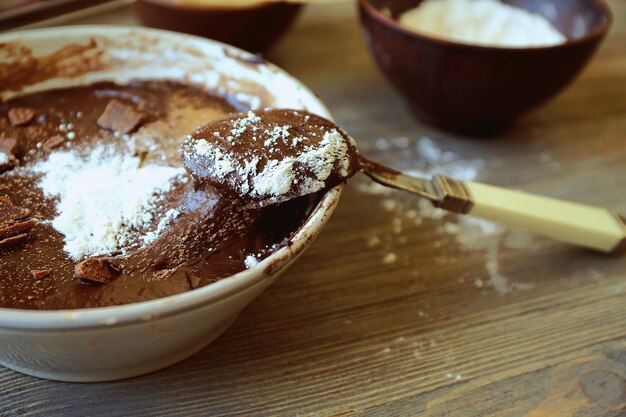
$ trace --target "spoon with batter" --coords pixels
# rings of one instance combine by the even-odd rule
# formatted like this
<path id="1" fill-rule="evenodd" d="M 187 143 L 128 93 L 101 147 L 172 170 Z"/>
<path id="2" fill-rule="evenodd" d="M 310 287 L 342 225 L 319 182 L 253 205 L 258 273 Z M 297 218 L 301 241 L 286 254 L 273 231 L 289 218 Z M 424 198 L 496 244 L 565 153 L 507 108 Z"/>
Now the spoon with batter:
<path id="1" fill-rule="evenodd" d="M 242 113 L 205 125 L 186 138 L 180 150 L 184 165 L 198 184 L 207 184 L 223 194 L 242 201 L 246 208 L 260 208 L 337 186 L 361 171 L 380 184 L 412 193 L 431 201 L 434 206 L 454 213 L 467 214 L 498 222 L 513 228 L 524 229 L 569 243 L 604 252 L 618 252 L 626 249 L 626 224 L 623 218 L 606 209 L 501 188 L 474 182 L 457 180 L 443 175 L 435 175 L 430 179 L 411 176 L 368 160 L 359 154 L 355 142 L 347 133 L 330 121 L 304 111 L 280 109 L 268 109 L 263 111 Z"/>

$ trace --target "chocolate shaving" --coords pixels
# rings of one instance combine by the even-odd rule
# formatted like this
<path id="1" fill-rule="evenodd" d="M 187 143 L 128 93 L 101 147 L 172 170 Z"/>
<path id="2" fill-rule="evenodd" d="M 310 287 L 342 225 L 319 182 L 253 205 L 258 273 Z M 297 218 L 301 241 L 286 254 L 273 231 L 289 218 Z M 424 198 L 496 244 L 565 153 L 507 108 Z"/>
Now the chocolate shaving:
<path id="1" fill-rule="evenodd" d="M 50 269 L 45 269 L 41 270 L 32 270 L 31 273 L 34 279 L 39 281 L 49 277 L 50 276 L 51 276 L 53 271 Z"/>
<path id="2" fill-rule="evenodd" d="M 27 235 L 31 232 L 36 223 L 35 221 L 30 220 L 6 226 L 0 230 L 0 240 L 6 240 L 17 236 L 22 234 Z"/>
<path id="3" fill-rule="evenodd" d="M 36 114 L 34 110 L 30 108 L 20 107 L 13 107 L 8 112 L 8 117 L 10 122 L 12 126 L 20 126 L 25 125 L 32 121 Z"/>
<path id="4" fill-rule="evenodd" d="M 111 282 L 120 275 L 122 271 L 122 267 L 113 263 L 110 259 L 89 258 L 81 262 L 75 266 L 75 276 L 80 279 L 87 282 L 101 284 Z"/>
<path id="5" fill-rule="evenodd" d="M 198 276 L 189 272 L 185 271 L 186 278 L 189 285 L 190 289 L 195 289 L 201 287 L 201 278 Z"/>
<path id="6" fill-rule="evenodd" d="M 31 212 L 27 209 L 16 207 L 8 197 L 4 196 L 0 196 L 0 220 L 0 228 L 4 220 L 4 223 L 11 221 L 21 220 L 27 217 Z"/>
<path id="7" fill-rule="evenodd" d="M 146 159 L 148 157 L 149 151 L 143 148 L 136 148 L 134 154 L 134 156 L 138 157 L 140 161 L 139 166 L 141 167 L 143 166 Z"/>
<path id="8" fill-rule="evenodd" d="M 29 235 L 26 233 L 21 234 L 6 238 L 7 239 L 0 240 L 0 250 L 10 249 L 24 244 L 28 241 Z"/>
<path id="9" fill-rule="evenodd" d="M 18 148 L 18 142 L 15 138 L 11 137 L 0 138 L 0 151 L 4 152 L 10 156 L 14 156 L 17 152 Z"/>
<path id="10" fill-rule="evenodd" d="M 122 133 L 129 133 L 137 129 L 146 118 L 145 114 L 137 111 L 131 106 L 114 99 L 107 104 L 107 105 L 104 111 L 97 121 L 98 126 L 104 129 Z"/>
<path id="11" fill-rule="evenodd" d="M 64 143 L 65 143 L 66 139 L 64 136 L 59 135 L 55 135 L 46 140 L 43 144 L 43 148 L 45 151 L 49 151 L 60 146 Z"/>
<path id="12" fill-rule="evenodd" d="M 7 157 L 7 162 L 0 164 L 0 174 L 1 174 L 13 168 L 17 165 L 17 159 L 19 151 L 18 142 L 16 138 L 10 137 L 4 137 L 0 139 L 0 152 L 5 153 Z"/>
<path id="13" fill-rule="evenodd" d="M 36 224 L 36 222 L 31 220 L 22 222 L 15 223 L 15 219 L 6 221 L 0 223 L 0 250 L 11 249 L 26 243 L 30 237 L 30 233 Z M 6 203 L 6 198 L 1 199 Z"/>

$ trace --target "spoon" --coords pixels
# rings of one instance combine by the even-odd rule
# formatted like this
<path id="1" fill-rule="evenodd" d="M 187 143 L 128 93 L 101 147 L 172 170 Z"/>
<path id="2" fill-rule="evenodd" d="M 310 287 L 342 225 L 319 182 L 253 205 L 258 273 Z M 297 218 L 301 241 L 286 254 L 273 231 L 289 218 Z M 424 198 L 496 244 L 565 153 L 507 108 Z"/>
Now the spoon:
<path id="1" fill-rule="evenodd" d="M 352 138 L 332 122 L 304 111 L 280 109 L 267 109 L 263 111 L 238 114 L 208 124 L 187 137 L 180 150 L 184 165 L 197 183 L 211 186 L 223 193 L 242 200 L 245 206 L 260 208 L 340 185 L 359 170 L 382 185 L 406 191 L 427 199 L 436 207 L 459 214 L 468 214 L 497 222 L 513 228 L 523 229 L 568 243 L 608 253 L 617 253 L 626 250 L 626 220 L 607 209 L 516 191 L 475 182 L 458 180 L 442 175 L 435 175 L 430 179 L 411 176 L 369 160 L 360 155 Z"/>

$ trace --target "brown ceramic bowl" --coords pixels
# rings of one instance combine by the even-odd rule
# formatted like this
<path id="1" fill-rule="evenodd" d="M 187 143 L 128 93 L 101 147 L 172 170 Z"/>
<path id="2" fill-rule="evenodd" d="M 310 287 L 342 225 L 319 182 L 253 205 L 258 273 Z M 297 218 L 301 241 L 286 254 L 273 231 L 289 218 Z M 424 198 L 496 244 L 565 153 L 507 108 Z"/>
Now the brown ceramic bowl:
<path id="1" fill-rule="evenodd" d="M 273 45 L 288 28 L 298 14 L 302 6 L 298 4 L 291 4 L 276 2 L 259 3 L 247 6 L 203 5 L 196 3 L 174 2 L 170 0 L 138 0 L 134 6 L 134 11 L 141 23 L 149 27 L 159 28 L 201 36 L 227 43 L 252 52 L 263 52 Z"/>
<path id="2" fill-rule="evenodd" d="M 418 5 L 423 0 L 359 0 L 359 8 L 366 40 L 379 65 L 390 80 L 407 99 L 418 116 L 443 128 L 468 133 L 493 133 L 507 126 L 520 114 L 538 105 L 553 96 L 571 82 L 589 60 L 609 29 L 612 19 L 608 6 L 601 0 L 504 0 L 504 2 L 543 15 L 568 39 L 566 43 L 550 47 L 508 48 L 479 46 L 444 40 L 416 33 L 401 26 L 395 19 L 403 12 Z"/>

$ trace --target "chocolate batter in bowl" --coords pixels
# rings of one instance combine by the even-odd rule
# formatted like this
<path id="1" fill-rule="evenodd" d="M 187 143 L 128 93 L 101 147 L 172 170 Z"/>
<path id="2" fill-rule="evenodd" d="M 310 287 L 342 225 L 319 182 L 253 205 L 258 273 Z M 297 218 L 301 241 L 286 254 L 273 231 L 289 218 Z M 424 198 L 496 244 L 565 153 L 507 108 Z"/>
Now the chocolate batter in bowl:
<path id="1" fill-rule="evenodd" d="M 217 229 L 195 233 L 196 227 L 185 228 L 186 214 L 175 213 L 183 195 L 187 204 L 196 197 L 193 187 L 174 167 L 176 142 L 153 144 L 159 134 L 175 138 L 191 132 L 200 124 L 234 111 L 272 107 L 296 108 L 329 117 L 327 110 L 309 90 L 279 69 L 237 49 L 208 40 L 156 30 L 97 26 L 37 30 L 0 36 L 0 94 L 3 117 L 3 144 L 16 136 L 27 147 L 5 149 L 4 175 L 20 175 L 26 169 L 32 169 L 35 180 L 21 179 L 26 189 L 43 180 L 54 195 L 51 200 L 40 196 L 40 204 L 21 212 L 24 201 L 30 201 L 19 187 L 0 181 L 3 210 L 11 219 L 11 244 L 25 244 L 40 251 L 20 262 L 20 248 L 11 248 L 0 265 L 3 282 L 0 315 L 0 364 L 39 377 L 69 381 L 101 381 L 131 377 L 166 367 L 195 353 L 221 334 L 244 308 L 306 249 L 328 220 L 338 202 L 341 186 L 281 209 L 294 215 L 294 223 L 280 226 L 282 236 L 262 234 L 262 225 L 284 218 L 280 211 L 262 216 L 252 234 L 242 234 L 229 248 L 206 260 L 202 246 L 226 240 L 220 231 L 250 222 L 244 215 L 225 216 Z M 144 165 L 153 169 L 144 180 L 150 182 L 152 173 L 171 182 L 158 206 L 163 210 L 133 229 L 131 235 L 102 248 L 85 244 L 66 245 L 54 230 L 73 222 L 61 222 L 45 204 L 69 202 L 82 200 L 88 219 L 89 207 L 84 197 L 101 193 L 73 195 L 67 188 L 86 174 L 71 164 L 77 159 L 89 162 L 94 154 L 105 161 L 87 174 L 97 175 L 102 167 L 136 175 Z M 66 283 L 51 290 L 53 295 L 14 291 L 12 271 L 21 266 L 36 280 Z M 54 262 L 61 252 L 77 265 L 84 259 L 108 262 L 104 276 L 87 268 L 63 271 L 71 262 Z M 204 194 L 200 214 L 215 222 L 215 213 L 228 213 L 229 199 L 209 203 Z M 88 284 L 63 280 L 57 277 L 74 273 Z M 130 272 L 147 259 L 150 267 L 134 275 Z M 212 276 L 209 264 L 226 265 Z M 174 274 L 172 280 L 158 281 L 158 274 Z M 124 152 L 133 153 L 120 163 L 114 157 Z M 112 289 L 138 286 L 128 294 Z M 176 243 L 187 238 L 193 243 L 183 247 Z M 56 100 L 60 104 L 51 110 L 47 104 Z M 252 259 L 242 257 L 254 248 Z M 196 249 L 202 256 L 180 249 Z M 105 288 L 93 292 L 89 285 Z M 126 199 L 112 194 L 123 205 Z M 68 169 L 58 171 L 59 165 L 66 164 Z M 103 145 L 115 143 L 113 151 Z M 40 128 L 41 140 L 34 140 Z M 82 111 L 74 107 L 82 102 Z M 153 280 L 146 270 L 156 274 Z"/>

